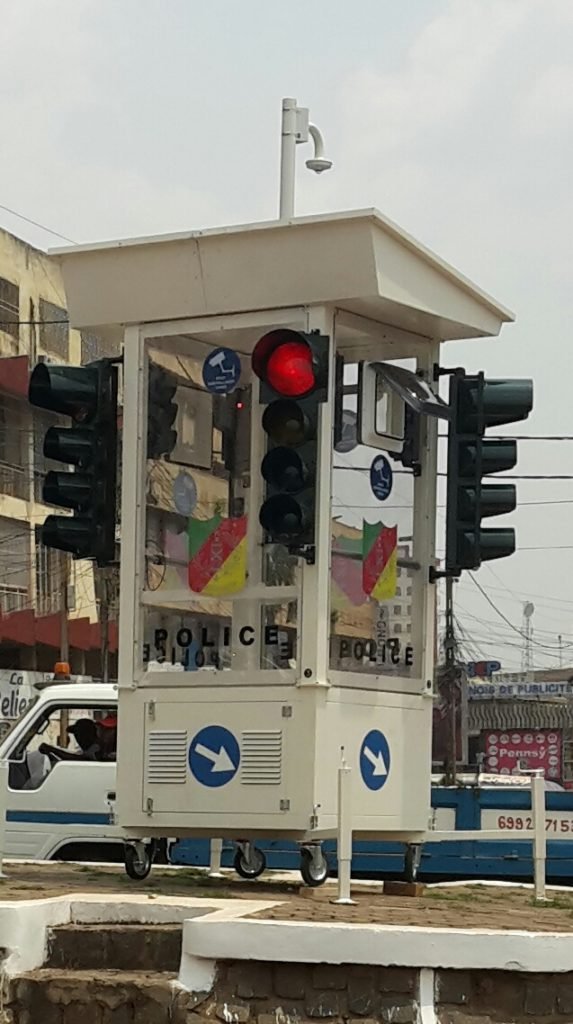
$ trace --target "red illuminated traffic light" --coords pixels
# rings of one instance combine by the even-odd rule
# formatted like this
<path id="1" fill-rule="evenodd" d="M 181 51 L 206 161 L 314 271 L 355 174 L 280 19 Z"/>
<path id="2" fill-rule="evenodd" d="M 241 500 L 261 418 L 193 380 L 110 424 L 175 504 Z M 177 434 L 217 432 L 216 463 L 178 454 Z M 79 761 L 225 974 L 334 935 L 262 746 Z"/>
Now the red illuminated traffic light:
<path id="1" fill-rule="evenodd" d="M 262 418 L 262 427 L 267 437 L 267 449 L 259 469 L 265 484 L 265 496 L 259 512 L 259 519 L 268 541 L 283 544 L 293 553 L 303 553 L 308 559 L 315 542 L 315 504 L 318 461 L 319 404 L 327 400 L 329 372 L 329 339 L 316 332 L 304 333 L 286 329 L 277 329 L 263 336 L 256 345 L 252 357 L 252 367 L 260 382 L 260 403 L 266 406 Z"/>
<path id="2" fill-rule="evenodd" d="M 252 366 L 255 373 L 262 383 L 261 401 L 270 401 L 271 397 L 302 398 L 319 391 L 319 401 L 324 401 L 326 397 L 326 386 L 328 379 L 328 339 L 317 333 L 304 333 L 286 329 L 278 329 L 268 333 L 261 338 L 255 347 L 252 357 Z"/>

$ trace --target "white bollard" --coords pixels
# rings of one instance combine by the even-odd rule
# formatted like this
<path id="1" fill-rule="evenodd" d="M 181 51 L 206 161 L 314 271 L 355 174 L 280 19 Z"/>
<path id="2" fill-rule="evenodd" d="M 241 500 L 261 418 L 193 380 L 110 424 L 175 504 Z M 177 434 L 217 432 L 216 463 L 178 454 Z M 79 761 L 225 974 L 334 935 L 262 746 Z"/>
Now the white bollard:
<path id="1" fill-rule="evenodd" d="M 221 866 L 223 840 L 219 838 L 210 840 L 210 863 L 208 877 L 213 877 L 218 878 L 222 877 Z"/>
<path id="2" fill-rule="evenodd" d="M 546 900 L 546 839 L 545 816 L 545 782 L 543 770 L 535 770 L 531 776 L 531 794 L 532 824 L 534 832 L 533 841 L 534 882 L 535 900 Z"/>
<path id="3" fill-rule="evenodd" d="M 338 828 L 337 847 L 338 869 L 338 898 L 332 901 L 334 904 L 355 905 L 356 901 L 352 900 L 350 895 L 351 877 L 352 845 L 351 785 L 351 770 L 342 755 L 342 761 L 338 771 Z"/>
<path id="4" fill-rule="evenodd" d="M 6 760 L 0 760 L 0 878 L 5 877 L 3 870 L 3 859 L 5 852 L 5 832 L 8 788 L 8 780 L 9 762 Z"/>

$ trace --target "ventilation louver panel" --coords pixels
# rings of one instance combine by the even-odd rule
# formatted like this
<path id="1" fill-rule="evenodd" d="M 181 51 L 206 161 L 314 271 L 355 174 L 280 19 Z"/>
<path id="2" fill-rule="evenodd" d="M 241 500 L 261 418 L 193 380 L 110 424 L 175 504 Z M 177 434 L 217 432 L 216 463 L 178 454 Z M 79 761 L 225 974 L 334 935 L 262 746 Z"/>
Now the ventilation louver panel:
<path id="1" fill-rule="evenodd" d="M 245 785 L 277 785 L 281 783 L 282 769 L 282 734 L 281 730 L 257 731 L 253 730 L 242 732 L 241 757 L 241 783 Z"/>
<path id="2" fill-rule="evenodd" d="M 187 780 L 187 759 L 188 745 L 187 732 L 182 730 L 154 730 L 149 733 L 147 764 L 147 782 L 154 785 L 169 784 L 184 784 Z"/>

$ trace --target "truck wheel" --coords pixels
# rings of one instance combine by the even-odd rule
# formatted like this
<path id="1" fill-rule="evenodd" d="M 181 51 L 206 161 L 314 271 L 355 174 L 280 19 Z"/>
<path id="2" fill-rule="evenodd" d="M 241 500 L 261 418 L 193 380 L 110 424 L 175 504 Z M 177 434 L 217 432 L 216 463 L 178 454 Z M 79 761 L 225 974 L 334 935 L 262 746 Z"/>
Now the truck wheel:
<path id="1" fill-rule="evenodd" d="M 139 851 L 136 846 L 130 844 L 126 844 L 124 854 L 125 869 L 128 876 L 134 880 L 143 880 L 149 875 L 153 862 L 153 848 L 150 846 L 141 846 Z"/>

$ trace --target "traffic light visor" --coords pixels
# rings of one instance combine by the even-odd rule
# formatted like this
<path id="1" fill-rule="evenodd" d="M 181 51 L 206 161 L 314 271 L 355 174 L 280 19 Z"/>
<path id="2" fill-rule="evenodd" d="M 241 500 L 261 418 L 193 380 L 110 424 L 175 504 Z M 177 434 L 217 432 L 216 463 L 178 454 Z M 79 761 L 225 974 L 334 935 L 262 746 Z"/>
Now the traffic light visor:
<path id="1" fill-rule="evenodd" d="M 91 557 L 94 528 L 93 523 L 88 519 L 82 519 L 49 515 L 39 529 L 39 534 L 41 541 L 45 546 L 68 552 L 78 557 Z"/>
<path id="2" fill-rule="evenodd" d="M 288 495 L 280 494 L 269 498 L 263 505 L 260 511 L 259 520 L 263 528 L 277 540 L 286 543 L 298 539 L 307 527 L 307 515 L 303 506 L 294 498 Z"/>
<path id="3" fill-rule="evenodd" d="M 45 478 L 42 490 L 43 502 L 74 510 L 81 510 L 88 507 L 93 497 L 92 484 L 89 475 L 75 472 L 71 473 L 56 471 L 49 471 Z"/>
<path id="4" fill-rule="evenodd" d="M 88 421 L 96 411 L 98 402 L 98 383 L 99 377 L 97 368 L 89 367 L 51 366 L 41 363 L 34 368 L 30 378 L 28 396 L 30 402 L 33 406 L 67 415 L 77 421 Z"/>
<path id="5" fill-rule="evenodd" d="M 296 493 L 304 488 L 308 475 L 306 466 L 296 451 L 283 447 L 271 449 L 264 458 L 261 467 L 262 475 L 266 482 L 286 493 Z"/>
<path id="6" fill-rule="evenodd" d="M 482 434 L 488 428 L 526 420 L 533 407 L 533 381 L 529 379 L 482 379 L 478 377 L 467 377 L 459 382 L 459 403 L 458 424 L 461 430 Z"/>
<path id="7" fill-rule="evenodd" d="M 289 330 L 275 330 L 266 335 L 256 344 L 252 357 L 252 367 L 256 375 L 278 394 L 290 398 L 300 398 L 311 393 L 317 384 L 313 353 L 307 341 L 297 332 Z"/>
<path id="8" fill-rule="evenodd" d="M 76 466 L 88 466 L 93 459 L 95 444 L 93 431 L 88 427 L 78 427 L 74 429 L 55 427 L 49 428 L 45 436 L 43 450 L 45 457 Z"/>
<path id="9" fill-rule="evenodd" d="M 266 408 L 262 418 L 263 429 L 275 444 L 297 447 L 308 440 L 312 432 L 308 418 L 298 403 L 291 400 L 277 400 Z"/>

